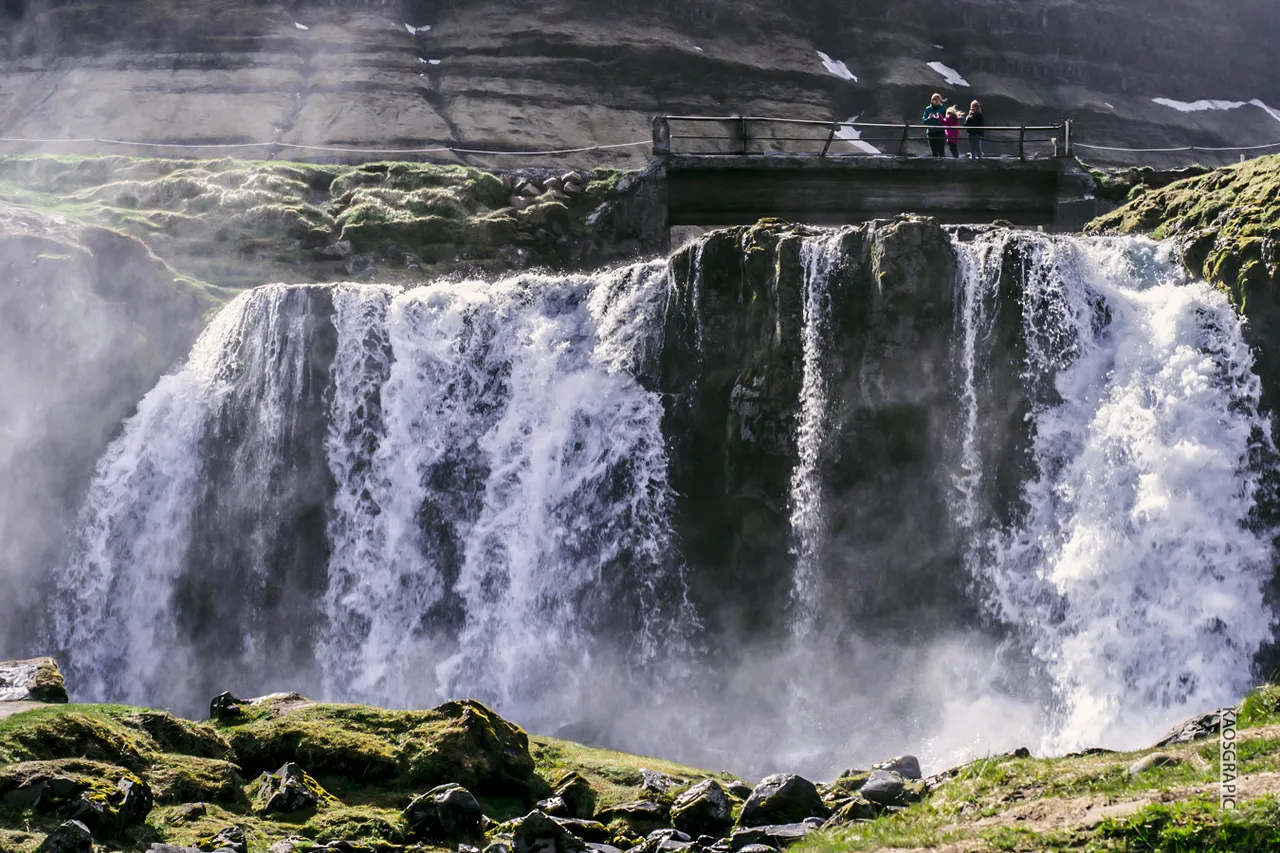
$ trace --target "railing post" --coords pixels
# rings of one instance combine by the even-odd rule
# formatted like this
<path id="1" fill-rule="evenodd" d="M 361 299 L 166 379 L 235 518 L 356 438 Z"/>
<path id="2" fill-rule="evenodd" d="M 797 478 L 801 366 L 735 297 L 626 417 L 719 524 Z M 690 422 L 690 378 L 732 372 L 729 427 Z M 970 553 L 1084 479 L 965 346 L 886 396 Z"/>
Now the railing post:
<path id="1" fill-rule="evenodd" d="M 824 158 L 830 147 L 837 131 L 840 126 L 839 123 L 833 123 L 819 158 Z"/>
<path id="2" fill-rule="evenodd" d="M 900 157 L 906 156 L 906 148 L 909 136 L 910 126 L 909 122 L 904 125 L 904 129 L 898 153 Z"/>
<path id="3" fill-rule="evenodd" d="M 747 118 L 743 116 L 739 116 L 741 139 L 741 154 L 744 156 L 748 154 Z"/>
<path id="4" fill-rule="evenodd" d="M 659 115 L 654 118 L 652 123 L 653 143 L 653 155 L 657 157 L 668 157 L 671 153 L 671 143 L 669 122 L 667 116 Z"/>
<path id="5" fill-rule="evenodd" d="M 1025 140 L 1026 126 L 1024 122 L 1020 127 L 1019 146 L 1019 159 L 1025 159 Z"/>
<path id="6" fill-rule="evenodd" d="M 1064 156 L 1069 158 L 1073 156 L 1072 120 L 1068 119 L 1064 121 Z"/>

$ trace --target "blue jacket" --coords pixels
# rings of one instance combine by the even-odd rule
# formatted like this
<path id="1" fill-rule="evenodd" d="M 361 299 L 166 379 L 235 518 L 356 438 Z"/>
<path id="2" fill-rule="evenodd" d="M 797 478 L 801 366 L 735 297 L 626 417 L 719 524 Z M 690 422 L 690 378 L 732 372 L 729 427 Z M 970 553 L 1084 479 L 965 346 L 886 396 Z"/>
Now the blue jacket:
<path id="1" fill-rule="evenodd" d="M 941 105 L 933 105 L 931 102 L 924 110 L 922 118 L 922 123 L 931 127 L 925 132 L 929 136 L 938 136 L 943 135 L 944 131 L 942 119 L 946 112 L 945 106 Z M 932 129 L 935 125 L 937 129 Z"/>

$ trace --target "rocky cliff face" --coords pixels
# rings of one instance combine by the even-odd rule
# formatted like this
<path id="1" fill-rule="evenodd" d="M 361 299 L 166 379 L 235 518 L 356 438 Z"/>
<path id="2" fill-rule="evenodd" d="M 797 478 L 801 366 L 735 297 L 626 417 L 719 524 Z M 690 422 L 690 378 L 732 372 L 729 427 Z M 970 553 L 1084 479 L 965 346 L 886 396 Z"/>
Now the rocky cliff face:
<path id="1" fill-rule="evenodd" d="M 172 143 L 284 143 L 362 147 L 462 145 L 485 149 L 571 148 L 645 141 L 653 113 L 769 115 L 893 122 L 917 119 L 929 92 L 944 91 L 954 103 L 980 97 L 992 123 L 1050 122 L 1074 117 L 1081 142 L 1142 147 L 1261 144 L 1280 136 L 1280 113 L 1244 102 L 1272 97 L 1279 77 L 1270 51 L 1280 24 L 1269 0 L 1114 3 L 1109 0 L 1068 0 L 1031 6 L 1011 0 L 789 2 L 548 0 L 537 4 L 484 0 L 463 3 L 441 0 L 136 3 L 119 0 L 9 0 L 0 37 L 0 123 L 8 137 L 94 137 Z M 576 162 L 638 163 L 645 147 L 571 155 Z M 1152 99 L 1239 101 L 1237 108 L 1185 112 Z M 955 70 L 969 86 L 949 83 L 931 61 Z M 516 159 L 484 156 L 470 162 L 512 166 Z M 351 156 L 294 148 L 291 156 Z"/>

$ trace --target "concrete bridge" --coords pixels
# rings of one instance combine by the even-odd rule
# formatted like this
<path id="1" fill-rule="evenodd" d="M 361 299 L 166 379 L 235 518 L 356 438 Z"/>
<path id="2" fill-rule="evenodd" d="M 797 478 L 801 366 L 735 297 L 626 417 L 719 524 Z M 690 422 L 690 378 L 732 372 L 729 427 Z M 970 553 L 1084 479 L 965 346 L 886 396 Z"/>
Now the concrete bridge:
<path id="1" fill-rule="evenodd" d="M 726 226 L 752 223 L 765 216 L 818 225 L 852 224 L 909 212 L 932 216 L 949 224 L 1008 222 L 1017 225 L 1075 231 L 1096 214 L 1096 204 L 1088 192 L 1093 183 L 1071 154 L 1071 124 L 1037 127 L 987 127 L 986 158 L 979 160 L 916 156 L 928 151 L 924 126 L 815 122 L 774 119 L 663 116 L 654 121 L 654 156 L 664 164 L 667 226 Z M 967 152 L 967 140 L 962 132 L 960 147 Z M 678 132 L 689 126 L 697 132 Z"/>

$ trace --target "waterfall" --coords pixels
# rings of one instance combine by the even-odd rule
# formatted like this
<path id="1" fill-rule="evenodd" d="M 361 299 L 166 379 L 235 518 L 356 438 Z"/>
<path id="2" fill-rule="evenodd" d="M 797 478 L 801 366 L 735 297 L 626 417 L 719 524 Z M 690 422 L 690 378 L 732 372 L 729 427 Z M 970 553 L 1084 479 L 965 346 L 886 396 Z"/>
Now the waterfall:
<path id="1" fill-rule="evenodd" d="M 175 597 L 199 543 L 191 521 L 211 490 L 210 445 L 219 441 L 219 423 L 232 414 L 238 418 L 233 468 L 238 490 L 251 495 L 252 505 L 267 514 L 272 470 L 284 462 L 294 423 L 295 405 L 309 371 L 308 291 L 275 285 L 238 296 L 205 328 L 182 369 L 166 377 L 147 395 L 101 461 L 83 510 L 71 564 L 58 574 L 52 628 L 60 648 L 71 650 L 78 687 L 93 698 L 114 697 L 142 703 L 172 694 L 172 678 L 197 664 L 181 635 Z M 246 582 L 255 588 L 267 585 L 266 530 L 261 524 L 239 530 L 249 561 Z M 253 666 L 261 652 L 248 632 L 242 658 Z M 232 494 L 219 494 L 216 499 L 233 502 Z"/>
<path id="2" fill-rule="evenodd" d="M 281 678 L 328 696 L 402 706 L 432 704 L 463 694 L 485 699 L 535 725 L 571 721 L 580 697 L 574 688 L 595 666 L 620 665 L 635 675 L 680 650 L 691 615 L 684 600 L 682 568 L 670 543 L 661 398 L 644 387 L 659 351 L 667 287 L 667 265 L 655 262 L 589 276 L 447 282 L 406 290 L 388 286 L 265 287 L 240 295 L 207 329 L 184 366 L 149 393 L 101 463 L 84 511 L 75 558 L 60 574 L 55 632 L 89 695 L 139 701 L 176 692 L 163 684 L 206 654 L 227 654 L 254 690 Z M 274 597 L 263 577 L 281 571 L 280 539 L 307 539 L 311 528 L 281 532 L 278 482 L 287 472 L 313 467 L 303 452 L 311 444 L 321 450 L 330 493 L 307 496 L 324 505 L 321 578 L 303 590 L 277 590 L 274 599 L 312 598 L 288 610 L 256 611 L 257 603 Z M 292 638 L 314 636 L 312 672 L 301 679 L 269 656 L 270 621 L 281 616 L 310 629 L 285 628 Z M 224 610 L 219 630 L 234 639 L 200 651 L 184 624 L 201 610 Z M 190 585 L 237 588 L 233 607 L 224 588 L 201 597 Z M 236 541 L 235 551 L 219 548 L 215 539 Z M 191 579 L 195 559 L 208 577 Z"/>
<path id="3" fill-rule="evenodd" d="M 261 287 L 238 296 L 210 324 L 183 365 L 150 391 L 97 465 L 66 564 L 56 570 L 51 632 L 79 698 L 170 704 L 191 713 L 222 688 L 247 693 L 291 689 L 325 698 L 414 707 L 471 695 L 537 731 L 585 720 L 639 733 L 627 745 L 723 764 L 736 756 L 763 772 L 779 757 L 821 774 L 898 749 L 954 758 L 1042 735 L 1045 749 L 1139 745 L 1176 718 L 1237 699 L 1250 682 L 1252 657 L 1274 635 L 1264 595 L 1275 561 L 1256 503 L 1272 441 L 1238 314 L 1218 290 L 1183 278 L 1168 246 L 1141 239 L 1081 239 L 996 230 L 954 236 L 956 279 L 944 234 L 915 220 L 896 232 L 809 231 L 796 243 L 709 236 L 677 258 L 585 274 L 435 282 L 417 287 L 351 284 Z M 749 442 L 733 400 L 751 385 Z M 746 579 L 769 586 L 782 601 L 754 600 Z M 906 263 L 883 253 L 921 250 Z"/>
<path id="4" fill-rule="evenodd" d="M 820 552 L 825 530 L 820 464 L 823 443 L 828 434 L 829 380 L 830 366 L 826 361 L 832 333 L 830 279 L 840 256 L 842 235 L 838 232 L 806 237 L 801 247 L 801 261 L 804 273 L 803 286 L 802 381 L 796 431 L 798 461 L 791 478 L 790 517 L 793 540 L 791 551 L 796 560 L 791 591 L 793 614 L 792 628 L 801 638 L 811 629 L 822 598 Z"/>
<path id="5" fill-rule="evenodd" d="M 1019 238 L 1023 255 L 1020 306 L 1025 360 L 1021 373 L 1029 405 L 1034 470 L 1022 488 L 1020 513 L 1012 525 L 989 527 L 975 544 L 969 563 L 996 614 L 1024 639 L 1050 676 L 1060 711 L 1047 745 L 1059 749 L 1083 745 L 1139 746 L 1175 718 L 1235 701 L 1251 683 L 1252 656 L 1271 635 L 1272 615 L 1262 595 L 1274 561 L 1265 531 L 1254 531 L 1250 518 L 1261 472 L 1251 462 L 1270 441 L 1269 422 L 1258 410 L 1260 387 L 1237 315 L 1224 294 L 1201 282 L 1185 282 L 1168 247 L 1137 238 L 1078 239 L 1029 236 Z M 1000 237 L 959 244 L 967 308 L 963 313 L 964 399 L 969 408 L 961 491 L 971 495 L 984 456 L 1000 451 L 974 440 L 976 396 L 972 391 L 976 340 L 982 335 L 984 312 L 998 291 Z"/>

